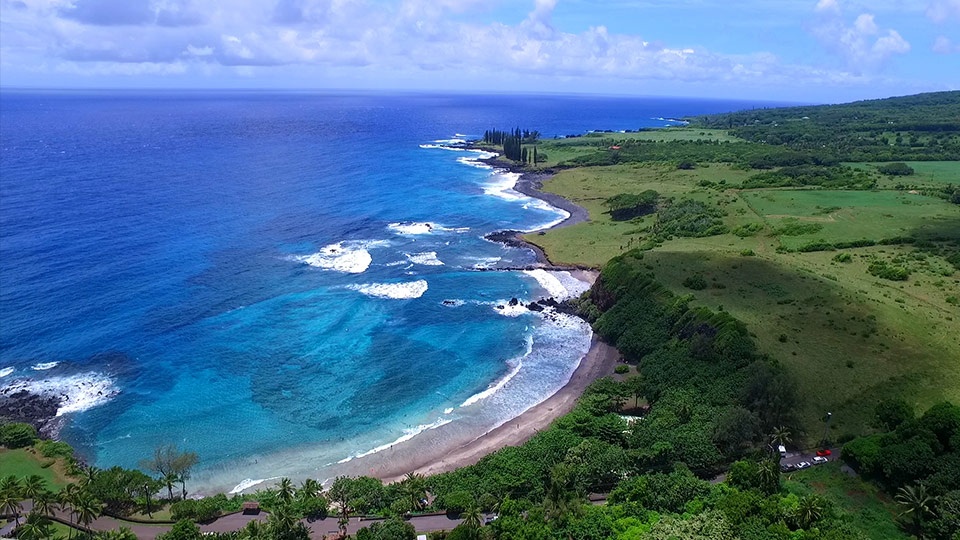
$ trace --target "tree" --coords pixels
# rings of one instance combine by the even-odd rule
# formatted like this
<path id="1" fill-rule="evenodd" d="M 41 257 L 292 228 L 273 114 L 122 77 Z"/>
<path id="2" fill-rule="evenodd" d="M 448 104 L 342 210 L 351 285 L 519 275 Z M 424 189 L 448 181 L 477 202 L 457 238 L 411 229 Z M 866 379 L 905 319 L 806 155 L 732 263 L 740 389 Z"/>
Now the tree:
<path id="1" fill-rule="evenodd" d="M 47 492 L 45 481 L 39 475 L 31 475 L 23 480 L 23 481 L 20 493 L 24 498 L 33 499 L 37 498 L 42 493 Z"/>
<path id="2" fill-rule="evenodd" d="M 423 510 L 426 497 L 426 484 L 423 476 L 415 473 L 408 473 L 404 479 L 400 484 L 401 491 L 406 496 L 409 501 L 411 509 L 415 511 Z"/>
<path id="3" fill-rule="evenodd" d="M 777 446 L 785 446 L 791 442 L 792 442 L 792 434 L 789 428 L 782 426 L 775 426 L 771 431 L 770 439 L 775 451 Z"/>
<path id="4" fill-rule="evenodd" d="M 90 496 L 86 494 L 81 494 L 75 502 L 73 506 L 78 522 L 82 524 L 89 529 L 89 525 L 102 513 L 102 507 L 101 503 Z"/>
<path id="5" fill-rule="evenodd" d="M 763 459 L 757 465 L 757 484 L 761 491 L 768 495 L 772 495 L 780 491 L 780 471 L 778 462 L 770 459 Z"/>
<path id="6" fill-rule="evenodd" d="M 53 516 L 56 506 L 56 500 L 54 495 L 48 491 L 44 491 L 33 497 L 33 511 L 45 516 Z"/>
<path id="7" fill-rule="evenodd" d="M 414 540 L 416 537 L 416 532 L 414 526 L 394 516 L 386 521 L 373 523 L 370 527 L 364 528 L 359 530 L 356 536 L 357 540 Z"/>
<path id="8" fill-rule="evenodd" d="M 30 446 L 38 440 L 36 429 L 30 424 L 13 422 L 15 423 L 7 423 L 0 425 L 0 446 L 4 446 L 11 449 L 22 448 Z"/>
<path id="9" fill-rule="evenodd" d="M 914 419 L 914 409 L 905 400 L 898 398 L 893 399 L 886 399 L 877 404 L 874 411 L 875 420 L 877 427 L 889 431 L 895 430 L 899 426 L 905 422 Z"/>
<path id="10" fill-rule="evenodd" d="M 181 451 L 174 445 L 166 445 L 155 449 L 153 457 L 140 462 L 141 467 L 157 475 L 167 488 L 169 499 L 173 500 L 173 485 L 179 481 L 182 486 L 182 497 L 186 498 L 187 492 L 185 486 L 186 480 L 190 478 L 191 471 L 198 461 L 198 457 L 196 453 L 185 451 Z"/>
<path id="11" fill-rule="evenodd" d="M 799 527 L 805 529 L 809 528 L 823 517 L 826 509 L 826 504 L 823 498 L 818 495 L 809 495 L 800 499 L 796 512 L 796 519 Z"/>
<path id="12" fill-rule="evenodd" d="M 346 536 L 346 527 L 349 522 L 349 518 L 351 510 L 350 503 L 353 496 L 353 484 L 351 478 L 344 476 L 339 476 L 334 481 L 329 490 L 329 495 L 332 501 L 337 505 L 339 513 L 338 524 L 341 536 Z"/>
<path id="13" fill-rule="evenodd" d="M 934 515 L 933 509 L 935 502 L 935 498 L 928 493 L 924 484 L 919 483 L 911 486 L 904 486 L 899 489 L 895 498 L 896 502 L 900 504 L 904 509 L 900 514 L 901 517 L 910 516 L 913 526 L 913 531 L 916 535 L 921 530 L 925 519 Z"/>
<path id="14" fill-rule="evenodd" d="M 14 516 L 14 520 L 18 520 L 22 509 L 19 496 L 9 491 L 3 491 L 0 495 L 0 511 L 4 514 Z"/>
<path id="15" fill-rule="evenodd" d="M 21 492 L 22 488 L 20 480 L 16 476 L 10 475 L 0 479 L 0 493 L 5 494 L 10 494 L 18 498 L 21 498 Z"/>
<path id="16" fill-rule="evenodd" d="M 284 505 L 288 505 L 292 502 L 294 495 L 294 490 L 292 482 L 288 477 L 283 477 L 278 484 L 277 498 L 280 503 Z"/>
<path id="17" fill-rule="evenodd" d="M 157 540 L 201 540 L 203 537 L 199 528 L 194 522 L 184 519 L 177 522 L 170 531 L 159 536 Z"/>
<path id="18" fill-rule="evenodd" d="M 47 540 L 52 538 L 52 522 L 48 517 L 36 512 L 30 512 L 25 521 L 18 531 L 17 538 L 25 540 Z"/>
<path id="19" fill-rule="evenodd" d="M 61 509 L 67 511 L 70 519 L 70 524 L 73 525 L 75 521 L 76 509 L 76 504 L 80 496 L 81 491 L 78 485 L 71 483 L 63 487 L 60 492 L 57 493 L 57 499 Z M 72 536 L 73 527 L 71 527 L 70 535 Z"/>

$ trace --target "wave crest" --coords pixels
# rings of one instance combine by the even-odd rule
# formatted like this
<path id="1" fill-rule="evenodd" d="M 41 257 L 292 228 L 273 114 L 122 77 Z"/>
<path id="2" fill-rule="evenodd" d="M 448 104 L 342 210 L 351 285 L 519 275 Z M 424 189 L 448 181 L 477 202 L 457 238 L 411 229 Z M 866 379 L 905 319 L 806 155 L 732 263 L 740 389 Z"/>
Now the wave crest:
<path id="1" fill-rule="evenodd" d="M 377 283 L 359 284 L 347 285 L 348 289 L 354 290 L 371 297 L 393 299 L 411 299 L 420 298 L 428 289 L 428 283 L 424 280 L 417 280 L 417 281 L 402 283 Z"/>

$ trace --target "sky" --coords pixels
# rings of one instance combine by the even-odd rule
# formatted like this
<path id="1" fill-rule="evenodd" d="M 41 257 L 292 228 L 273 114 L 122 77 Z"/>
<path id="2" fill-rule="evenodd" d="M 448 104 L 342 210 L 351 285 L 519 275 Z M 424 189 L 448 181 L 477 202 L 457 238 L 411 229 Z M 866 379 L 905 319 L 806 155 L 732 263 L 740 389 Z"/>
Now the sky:
<path id="1" fill-rule="evenodd" d="M 809 103 L 831 103 L 960 88 L 960 0 L 197 0 L 0 0 L 0 88 L 148 88 L 570 93 L 752 99 Z"/>

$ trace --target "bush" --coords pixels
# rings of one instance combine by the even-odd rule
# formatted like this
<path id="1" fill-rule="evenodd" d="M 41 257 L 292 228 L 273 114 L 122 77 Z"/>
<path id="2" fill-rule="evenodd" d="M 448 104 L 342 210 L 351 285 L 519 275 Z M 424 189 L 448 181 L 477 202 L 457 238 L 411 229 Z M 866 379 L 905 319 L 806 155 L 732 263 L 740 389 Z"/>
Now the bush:
<path id="1" fill-rule="evenodd" d="M 629 366 L 624 364 L 619 364 L 615 367 L 614 372 L 617 374 L 625 374 L 629 372 L 630 370 Z"/>
<path id="2" fill-rule="evenodd" d="M 639 194 L 629 194 L 625 193 L 619 194 L 604 201 L 604 205 L 610 208 L 609 212 L 613 220 L 618 221 L 624 221 L 649 214 L 655 211 L 659 195 L 655 190 L 647 190 Z"/>
<path id="3" fill-rule="evenodd" d="M 734 229 L 733 234 L 740 237 L 749 237 L 754 235 L 759 232 L 763 229 L 763 225 L 760 223 L 753 222 L 741 226 Z"/>
<path id="4" fill-rule="evenodd" d="M 852 262 L 852 256 L 848 253 L 841 253 L 833 256 L 833 261 L 843 263 L 848 263 Z"/>
<path id="5" fill-rule="evenodd" d="M 699 274 L 697 274 L 688 277 L 683 281 L 682 285 L 693 290 L 702 290 L 707 287 L 707 283 L 703 276 Z"/>
<path id="6" fill-rule="evenodd" d="M 904 163 L 900 162 L 892 163 L 881 166 L 878 169 L 880 173 L 890 176 L 908 176 L 914 174 L 915 170 Z"/>
<path id="7" fill-rule="evenodd" d="M 741 256 L 750 257 L 755 256 L 755 252 L 751 249 L 743 249 L 745 250 L 741 250 L 740 254 Z"/>
<path id="8" fill-rule="evenodd" d="M 38 439 L 36 430 L 32 425 L 24 423 L 8 423 L 0 426 L 0 445 L 13 449 L 27 447 L 33 445 Z"/>
<path id="9" fill-rule="evenodd" d="M 795 218 L 789 218 L 784 220 L 780 227 L 776 228 L 774 231 L 774 235 L 791 236 L 799 236 L 809 234 L 813 234 L 822 230 L 823 226 L 818 223 L 804 223 Z"/>
<path id="10" fill-rule="evenodd" d="M 906 268 L 889 264 L 884 261 L 873 261 L 868 267 L 868 271 L 870 274 L 880 278 L 895 281 L 906 281 L 910 275 L 910 271 Z"/>
<path id="11" fill-rule="evenodd" d="M 221 507 L 221 500 L 215 497 L 209 497 L 198 500 L 192 499 L 187 499 L 175 502 L 170 507 L 172 517 L 176 520 L 189 520 L 201 522 L 210 520 L 220 515 Z"/>
<path id="12" fill-rule="evenodd" d="M 699 201 L 688 199 L 683 199 L 660 210 L 657 222 L 654 226 L 654 232 L 663 237 L 673 236 L 688 237 L 703 237 L 723 234 L 729 231 L 720 218 L 724 213 Z"/>
<path id="13" fill-rule="evenodd" d="M 70 445 L 64 442 L 49 440 L 40 440 L 35 445 L 36 448 L 42 456 L 49 458 L 72 458 L 74 450 Z"/>

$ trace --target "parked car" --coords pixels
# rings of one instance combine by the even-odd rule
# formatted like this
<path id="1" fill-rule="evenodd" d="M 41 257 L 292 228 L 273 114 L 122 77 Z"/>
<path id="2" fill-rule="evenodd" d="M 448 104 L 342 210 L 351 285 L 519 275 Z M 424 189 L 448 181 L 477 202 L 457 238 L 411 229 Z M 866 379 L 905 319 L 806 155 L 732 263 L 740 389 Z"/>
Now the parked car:
<path id="1" fill-rule="evenodd" d="M 828 458 L 821 456 L 817 456 L 813 458 L 813 463 L 815 464 L 819 464 L 828 462 Z"/>
<path id="2" fill-rule="evenodd" d="M 795 465 L 791 464 L 781 464 L 780 468 L 782 472 L 790 472 L 796 470 L 797 468 Z"/>
<path id="3" fill-rule="evenodd" d="M 830 449 L 819 449 L 821 450 L 817 450 L 816 455 L 817 456 L 823 457 L 830 456 L 832 453 Z"/>
<path id="4" fill-rule="evenodd" d="M 811 463 L 810 463 L 806 461 L 801 461 L 796 465 L 797 469 L 802 469 L 807 468 L 811 466 Z"/>

